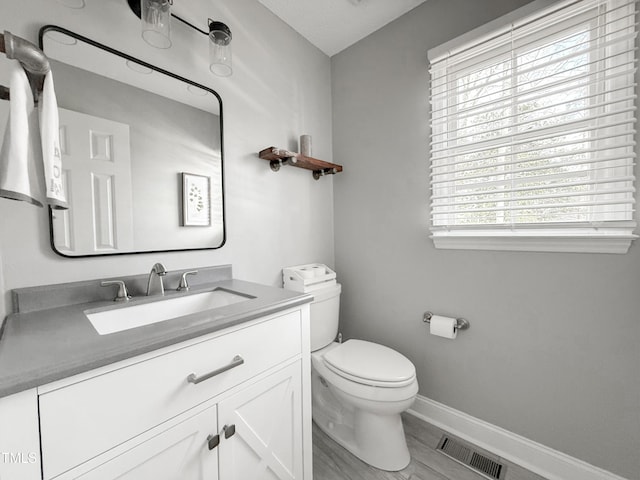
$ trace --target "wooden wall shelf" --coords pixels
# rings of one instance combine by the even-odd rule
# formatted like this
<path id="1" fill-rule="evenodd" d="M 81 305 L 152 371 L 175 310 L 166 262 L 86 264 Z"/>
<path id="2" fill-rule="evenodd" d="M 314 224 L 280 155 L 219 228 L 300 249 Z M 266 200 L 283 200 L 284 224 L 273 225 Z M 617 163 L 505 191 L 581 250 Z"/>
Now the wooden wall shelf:
<path id="1" fill-rule="evenodd" d="M 292 152 L 287 150 L 274 147 L 269 147 L 259 152 L 259 158 L 270 161 L 270 166 L 273 171 L 278 171 L 282 165 L 289 165 L 310 170 L 313 172 L 313 176 L 316 180 L 325 175 L 338 173 L 343 171 L 343 166 L 323 161 L 312 157 L 305 156 L 300 153 Z"/>

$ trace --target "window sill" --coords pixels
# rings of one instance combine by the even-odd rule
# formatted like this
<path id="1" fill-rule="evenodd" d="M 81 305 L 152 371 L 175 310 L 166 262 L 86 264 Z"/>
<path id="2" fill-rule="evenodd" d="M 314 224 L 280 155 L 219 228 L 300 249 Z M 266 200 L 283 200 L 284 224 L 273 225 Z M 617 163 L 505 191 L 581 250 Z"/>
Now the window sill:
<path id="1" fill-rule="evenodd" d="M 583 253 L 598 253 L 621 254 L 627 253 L 633 240 L 639 236 L 631 234 L 607 235 L 547 235 L 524 233 L 495 234 L 491 235 L 468 232 L 458 233 L 446 232 L 434 232 L 431 237 L 436 248 L 442 249 L 513 251 L 544 252 Z"/>

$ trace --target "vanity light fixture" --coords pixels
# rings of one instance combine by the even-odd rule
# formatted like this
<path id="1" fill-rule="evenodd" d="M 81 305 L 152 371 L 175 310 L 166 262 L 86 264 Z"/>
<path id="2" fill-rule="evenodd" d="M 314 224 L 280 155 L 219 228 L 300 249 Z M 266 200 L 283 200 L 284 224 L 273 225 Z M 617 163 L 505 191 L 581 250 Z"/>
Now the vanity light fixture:
<path id="1" fill-rule="evenodd" d="M 208 19 L 208 31 L 202 30 L 194 25 L 171 12 L 171 6 L 174 0 L 127 0 L 131 9 L 141 20 L 143 39 L 149 44 L 157 48 L 169 48 L 171 44 L 171 17 L 172 17 L 199 32 L 209 37 L 209 62 L 211 72 L 218 76 L 224 77 L 232 75 L 232 60 L 231 45 L 232 35 L 228 26 L 221 22 Z"/>
<path id="2" fill-rule="evenodd" d="M 145 66 L 136 62 L 134 62 L 130 60 L 126 60 L 125 65 L 131 70 L 139 74 L 147 75 L 151 75 L 154 71 L 152 69 Z"/>
<path id="3" fill-rule="evenodd" d="M 86 0 L 57 0 L 58 2 L 66 7 L 74 9 L 81 9 L 85 7 L 86 6 L 85 1 Z"/>

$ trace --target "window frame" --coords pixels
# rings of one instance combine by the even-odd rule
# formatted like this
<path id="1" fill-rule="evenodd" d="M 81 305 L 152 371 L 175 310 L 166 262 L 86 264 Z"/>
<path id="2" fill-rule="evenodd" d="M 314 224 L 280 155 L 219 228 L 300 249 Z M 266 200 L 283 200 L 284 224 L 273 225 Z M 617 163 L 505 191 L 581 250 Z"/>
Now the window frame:
<path id="1" fill-rule="evenodd" d="M 436 186 L 431 182 L 431 218 L 430 223 L 431 237 L 436 248 L 487 250 L 560 252 L 626 253 L 636 236 L 632 231 L 636 226 L 636 213 L 629 206 L 628 219 L 623 221 L 601 222 L 532 223 L 512 225 L 507 223 L 467 226 L 459 225 L 449 220 L 441 224 L 433 219 L 433 197 L 439 198 L 443 195 L 442 190 L 448 188 L 456 190 L 455 183 L 448 187 Z M 530 50 L 533 44 L 543 45 L 549 41 L 547 37 L 514 49 L 508 48 L 503 54 L 497 53 L 492 56 L 490 48 L 480 53 L 494 58 L 491 62 L 483 61 L 486 66 L 502 63 L 502 55 L 505 64 L 513 67 L 506 81 L 513 81 L 518 75 L 517 63 L 518 51 L 525 49 Z M 435 130 L 432 111 L 442 109 L 448 117 L 449 105 L 456 105 L 454 98 L 458 95 L 454 89 L 450 89 L 446 98 L 441 98 L 438 103 L 431 106 L 431 127 Z M 455 71 L 456 78 L 464 77 L 472 68 L 484 65 L 471 55 L 456 64 Z M 491 35 L 497 36 L 501 33 L 494 27 L 487 26 L 482 28 L 484 36 L 476 35 L 482 40 L 474 40 L 480 45 L 491 42 Z M 599 99 L 609 94 L 610 89 L 607 88 L 593 96 L 589 90 L 589 103 L 594 109 Z M 458 129 L 458 118 L 439 118 L 442 125 L 447 125 L 450 132 Z M 518 97 L 511 97 L 510 118 L 515 119 L 518 112 L 514 108 Z M 464 43 L 474 43 L 473 37 L 474 31 L 464 36 Z M 626 171 L 633 177 L 633 158 L 626 166 Z M 556 25 L 544 25 L 536 31 L 544 31 L 558 27 Z M 559 39 L 566 36 L 566 32 L 559 30 L 554 35 Z M 575 27 L 576 33 L 582 29 L 586 22 L 579 22 Z M 592 67 L 589 77 L 598 78 Z M 517 10 L 509 15 L 512 19 L 519 14 Z M 511 148 L 505 156 L 513 156 L 514 152 Z M 453 82 L 452 78 L 446 77 L 446 84 Z M 527 32 L 526 36 L 536 35 L 536 32 Z M 587 87 L 592 90 L 591 81 L 587 81 Z M 591 169 L 589 175 L 593 176 L 597 171 Z M 596 58 L 594 62 L 602 62 L 603 58 Z M 636 61 L 633 52 L 630 60 Z M 632 90 L 637 95 L 637 85 Z M 453 161 L 450 168 L 456 168 Z M 583 3 L 574 1 L 565 3 Z M 580 11 L 576 17 L 584 14 Z M 463 65 L 470 62 L 468 68 Z M 527 138 L 526 134 L 518 138 Z M 443 168 L 440 164 L 434 168 Z M 598 140 L 587 140 L 594 143 Z M 432 96 L 434 88 L 431 84 Z M 510 87 L 517 88 L 517 84 Z"/>

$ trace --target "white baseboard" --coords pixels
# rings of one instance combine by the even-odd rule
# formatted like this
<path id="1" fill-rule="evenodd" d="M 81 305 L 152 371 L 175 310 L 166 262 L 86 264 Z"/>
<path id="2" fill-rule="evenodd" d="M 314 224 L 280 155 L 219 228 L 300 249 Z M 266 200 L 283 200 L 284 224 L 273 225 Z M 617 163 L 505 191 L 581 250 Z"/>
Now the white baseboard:
<path id="1" fill-rule="evenodd" d="M 462 439 L 470 442 L 478 446 L 549 480 L 628 480 L 617 475 L 518 435 L 454 409 L 419 394 L 416 401 L 408 412 Z"/>

